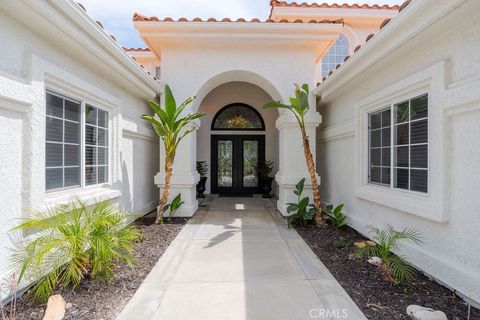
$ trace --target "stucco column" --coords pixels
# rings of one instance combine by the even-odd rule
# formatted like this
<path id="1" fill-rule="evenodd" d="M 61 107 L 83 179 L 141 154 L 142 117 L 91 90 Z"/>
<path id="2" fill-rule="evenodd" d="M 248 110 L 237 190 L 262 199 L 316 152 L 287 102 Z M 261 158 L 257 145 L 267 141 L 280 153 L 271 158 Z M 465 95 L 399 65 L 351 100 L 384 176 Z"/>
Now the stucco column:
<path id="1" fill-rule="evenodd" d="M 183 203 L 174 216 L 181 217 L 192 217 L 198 208 L 198 202 L 196 198 L 196 185 L 200 178 L 196 168 L 196 129 L 182 140 L 178 146 L 173 168 L 173 173 L 171 183 L 171 188 L 169 198 L 169 203 L 180 192 Z M 160 188 L 160 198 L 164 188 L 165 175 L 164 166 L 165 164 L 163 143 L 160 141 L 160 172 L 156 175 L 154 180 L 156 185 Z M 198 129 L 199 125 L 199 121 L 190 125 L 185 129 L 188 130 L 193 128 Z M 168 215 L 168 211 L 165 215 Z"/>
<path id="2" fill-rule="evenodd" d="M 277 208 L 283 215 L 287 215 L 286 207 L 288 202 L 296 202 L 297 199 L 293 192 L 295 186 L 301 179 L 305 178 L 305 186 L 303 196 L 309 196 L 311 203 L 313 203 L 311 182 L 305 159 L 302 139 L 300 129 L 294 116 L 289 111 L 285 110 L 279 117 L 276 122 L 276 126 L 279 132 L 279 170 L 275 177 L 279 190 Z M 321 116 L 318 112 L 310 110 L 305 117 L 306 130 L 310 141 L 310 146 L 314 159 L 316 158 L 316 129 L 321 122 Z M 320 178 L 317 173 L 318 184 L 320 184 Z"/>

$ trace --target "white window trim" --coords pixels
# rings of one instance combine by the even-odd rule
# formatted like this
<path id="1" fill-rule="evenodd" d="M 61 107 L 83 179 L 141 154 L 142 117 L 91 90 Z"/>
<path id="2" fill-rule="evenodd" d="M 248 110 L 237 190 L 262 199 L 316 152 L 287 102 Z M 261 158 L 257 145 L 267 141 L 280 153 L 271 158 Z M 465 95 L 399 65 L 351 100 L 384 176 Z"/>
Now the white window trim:
<path id="1" fill-rule="evenodd" d="M 80 187 L 71 187 L 48 190 L 44 189 L 44 202 L 47 207 L 69 202 L 76 196 L 88 203 L 95 201 L 114 199 L 120 196 L 120 192 L 114 188 L 117 180 L 117 166 L 115 160 L 119 151 L 117 138 L 118 128 L 117 120 L 118 116 L 118 107 L 112 103 L 107 102 L 110 95 L 105 92 L 104 99 L 98 98 L 98 89 L 94 92 L 87 91 L 81 88 L 60 80 L 55 77 L 46 76 L 45 93 L 49 91 L 73 100 L 80 101 L 81 105 L 81 170 L 81 183 Z M 85 186 L 85 146 L 84 142 L 85 136 L 85 127 L 84 111 L 87 104 L 94 106 L 107 111 L 109 116 L 108 131 L 108 181 L 105 183 Z M 45 175 L 45 163 L 43 160 L 43 175 Z M 117 101 L 113 96 L 111 101 Z"/>
<path id="2" fill-rule="evenodd" d="M 436 97 L 434 93 L 438 93 L 440 89 L 444 90 L 444 63 L 439 63 L 402 80 L 396 81 L 392 85 L 388 86 L 361 100 L 359 105 L 356 109 L 354 122 L 355 126 L 355 196 L 371 202 L 438 222 L 448 222 L 448 213 L 445 208 L 444 158 L 444 138 L 439 136 L 435 139 L 430 138 L 443 131 L 444 123 L 442 109 L 437 106 L 441 104 L 441 94 Z M 429 95 L 428 108 L 428 117 L 429 121 L 428 130 L 429 141 L 428 150 L 428 193 L 405 190 L 368 183 L 368 137 L 368 114 L 386 107 L 421 95 L 426 93 Z"/>

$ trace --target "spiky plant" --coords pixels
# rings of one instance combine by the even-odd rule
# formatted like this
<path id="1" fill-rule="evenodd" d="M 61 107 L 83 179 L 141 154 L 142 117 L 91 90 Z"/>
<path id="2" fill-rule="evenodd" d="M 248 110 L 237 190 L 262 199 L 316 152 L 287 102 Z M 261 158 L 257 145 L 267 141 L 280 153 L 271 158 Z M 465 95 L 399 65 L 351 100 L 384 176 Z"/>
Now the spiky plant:
<path id="1" fill-rule="evenodd" d="M 381 229 L 377 227 L 370 225 L 369 228 L 373 234 L 372 238 L 377 244 L 373 246 L 369 245 L 362 248 L 357 248 L 357 254 L 363 257 L 379 257 L 382 261 L 380 267 L 383 277 L 387 280 L 397 284 L 412 281 L 415 276 L 415 268 L 409 265 L 405 257 L 394 254 L 393 251 L 397 251 L 402 243 L 409 241 L 418 244 L 423 243 L 421 234 L 416 229 L 410 228 L 406 228 L 400 231 L 396 231 L 392 226 L 388 225 L 386 229 Z"/>
<path id="2" fill-rule="evenodd" d="M 141 118 L 150 122 L 155 131 L 163 142 L 165 153 L 165 182 L 163 192 L 157 210 L 157 214 L 156 223 L 163 223 L 163 215 L 167 208 L 165 208 L 168 200 L 170 189 L 170 184 L 173 171 L 173 164 L 175 159 L 177 148 L 182 139 L 195 129 L 187 129 L 187 126 L 191 124 L 194 120 L 206 115 L 200 112 L 191 113 L 184 115 L 183 112 L 188 105 L 196 98 L 194 97 L 187 98 L 178 108 L 170 87 L 166 84 L 165 89 L 165 107 L 161 107 L 156 101 L 151 100 L 147 101 L 149 105 L 154 112 L 154 115 L 142 115 Z"/>
<path id="3" fill-rule="evenodd" d="M 132 264 L 133 260 L 132 254 L 133 244 L 141 235 L 139 231 L 129 224 L 136 216 L 125 212 L 112 205 L 110 201 L 102 201 L 89 206 L 77 198 L 69 204 L 50 208 L 45 212 L 33 211 L 30 217 L 21 219 L 21 223 L 11 231 L 21 231 L 25 236 L 12 254 L 13 268 L 18 272 L 19 281 L 26 277 L 30 281 L 36 281 L 31 290 L 34 300 L 45 301 L 55 288 L 71 286 L 75 287 L 88 275 L 95 278 L 107 281 L 113 277 L 113 267 L 115 262 L 120 261 Z"/>
<path id="4" fill-rule="evenodd" d="M 307 84 L 303 84 L 301 87 L 295 84 L 295 97 L 290 97 L 290 105 L 284 104 L 278 101 L 273 101 L 264 105 L 263 108 L 279 108 L 286 109 L 292 112 L 299 125 L 302 139 L 305 158 L 311 182 L 313 195 L 314 207 L 316 211 L 316 217 L 315 219 L 319 225 L 324 224 L 324 215 L 321 207 L 321 203 L 314 162 L 312 153 L 310 147 L 309 138 L 306 131 L 305 121 L 304 118 L 310 108 L 308 101 L 309 93 L 309 88 Z"/>

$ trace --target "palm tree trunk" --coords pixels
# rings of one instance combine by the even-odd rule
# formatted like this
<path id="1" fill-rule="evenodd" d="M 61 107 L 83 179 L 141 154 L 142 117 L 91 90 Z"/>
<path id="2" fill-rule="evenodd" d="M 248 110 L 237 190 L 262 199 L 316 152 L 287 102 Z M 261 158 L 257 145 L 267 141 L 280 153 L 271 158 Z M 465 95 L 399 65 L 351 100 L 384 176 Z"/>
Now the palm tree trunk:
<path id="1" fill-rule="evenodd" d="M 163 222 L 163 217 L 164 211 L 163 209 L 167 203 L 169 195 L 170 189 L 171 178 L 173 170 L 173 159 L 171 159 L 167 158 L 165 164 L 165 183 L 163 192 L 159 204 L 157 208 L 157 217 L 155 222 L 158 224 Z"/>
<path id="2" fill-rule="evenodd" d="M 321 203 L 315 168 L 315 166 L 312 153 L 310 149 L 309 140 L 304 127 L 301 128 L 303 142 L 304 152 L 307 166 L 311 180 L 312 188 L 313 195 L 314 205 L 317 211 L 316 220 L 317 224 L 322 225 L 324 224 L 324 219 L 323 212 L 321 208 Z"/>

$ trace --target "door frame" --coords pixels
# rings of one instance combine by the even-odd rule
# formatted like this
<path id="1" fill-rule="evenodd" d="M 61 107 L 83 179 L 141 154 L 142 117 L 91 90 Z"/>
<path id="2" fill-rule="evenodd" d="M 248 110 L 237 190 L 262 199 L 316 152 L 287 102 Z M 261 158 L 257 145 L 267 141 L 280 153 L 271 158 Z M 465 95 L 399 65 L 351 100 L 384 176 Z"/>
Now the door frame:
<path id="1" fill-rule="evenodd" d="M 210 176 L 211 180 L 211 194 L 248 194 L 261 193 L 260 186 L 260 180 L 257 187 L 240 187 L 234 185 L 237 183 L 243 184 L 243 140 L 254 140 L 258 141 L 258 161 L 265 161 L 265 135 L 232 134 L 224 135 L 211 134 L 211 172 Z M 218 187 L 218 140 L 229 140 L 233 141 L 232 168 L 232 187 Z"/>

